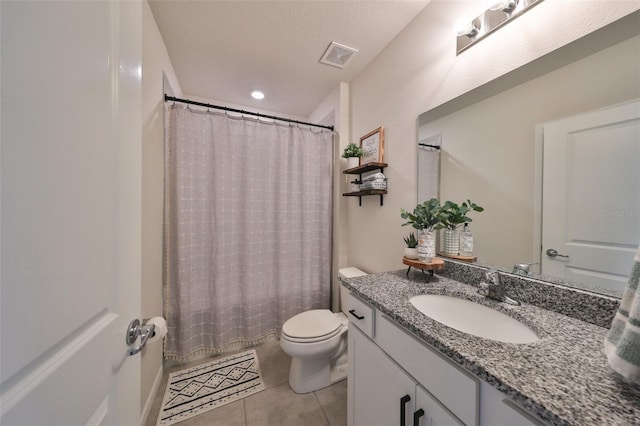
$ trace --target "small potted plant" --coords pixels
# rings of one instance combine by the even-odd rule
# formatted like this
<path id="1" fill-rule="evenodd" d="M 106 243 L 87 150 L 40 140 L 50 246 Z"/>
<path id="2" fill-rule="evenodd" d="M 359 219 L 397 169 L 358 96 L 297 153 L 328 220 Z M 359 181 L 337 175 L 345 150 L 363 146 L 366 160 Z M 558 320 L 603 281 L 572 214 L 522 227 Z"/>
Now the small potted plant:
<path id="1" fill-rule="evenodd" d="M 411 225 L 413 228 L 418 230 L 418 257 L 421 262 L 430 263 L 435 256 L 435 238 L 434 229 L 441 221 L 441 212 L 442 208 L 439 202 L 435 197 L 416 206 L 412 214 L 401 208 L 401 218 L 408 220 L 401 226 Z"/>
<path id="2" fill-rule="evenodd" d="M 418 259 L 418 251 L 417 247 L 418 245 L 418 241 L 415 236 L 415 235 L 412 231 L 408 237 L 403 237 L 407 247 L 404 250 L 404 256 L 409 259 Z"/>
<path id="3" fill-rule="evenodd" d="M 443 251 L 448 254 L 459 255 L 459 228 L 463 225 L 473 220 L 466 215 L 472 211 L 481 212 L 485 209 L 467 199 L 459 205 L 450 201 L 446 201 L 443 205 L 440 213 L 441 221 L 439 228 L 444 229 L 443 234 Z"/>
<path id="4" fill-rule="evenodd" d="M 342 157 L 347 159 L 347 170 L 358 166 L 360 157 L 365 153 L 359 146 L 354 143 L 349 143 L 345 148 L 343 152 Z"/>

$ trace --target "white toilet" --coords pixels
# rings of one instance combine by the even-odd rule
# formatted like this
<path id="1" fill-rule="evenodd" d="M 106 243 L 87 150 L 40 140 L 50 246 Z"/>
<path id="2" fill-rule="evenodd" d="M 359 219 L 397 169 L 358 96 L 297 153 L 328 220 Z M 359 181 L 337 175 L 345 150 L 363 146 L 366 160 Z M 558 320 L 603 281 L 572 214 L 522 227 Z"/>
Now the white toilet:
<path id="1" fill-rule="evenodd" d="M 289 383 L 294 392 L 301 394 L 312 392 L 321 389 L 346 378 L 347 372 L 347 336 L 348 320 L 346 316 L 346 304 L 342 303 L 342 312 L 334 313 L 327 309 L 309 310 L 296 315 L 285 322 L 283 326 L 280 341 L 282 349 L 292 358 L 289 376 Z M 366 275 L 363 271 L 351 267 L 338 270 L 341 278 L 349 278 Z M 341 301 L 346 300 L 346 290 L 341 286 Z"/>

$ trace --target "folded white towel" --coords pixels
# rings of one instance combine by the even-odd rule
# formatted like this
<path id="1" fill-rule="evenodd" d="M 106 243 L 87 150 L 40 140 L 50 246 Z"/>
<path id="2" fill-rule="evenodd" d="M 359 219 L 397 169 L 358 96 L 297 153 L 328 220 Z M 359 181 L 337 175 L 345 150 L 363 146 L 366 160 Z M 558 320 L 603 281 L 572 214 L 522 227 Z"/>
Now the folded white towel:
<path id="1" fill-rule="evenodd" d="M 636 254 L 630 277 L 622 298 L 620 306 L 613 320 L 611 328 L 605 337 L 604 348 L 611 368 L 629 381 L 640 384 L 640 264 L 640 247 Z"/>
<path id="2" fill-rule="evenodd" d="M 364 183 L 365 182 L 374 181 L 384 180 L 386 179 L 383 173 L 379 172 L 378 173 L 372 174 L 362 179 Z"/>

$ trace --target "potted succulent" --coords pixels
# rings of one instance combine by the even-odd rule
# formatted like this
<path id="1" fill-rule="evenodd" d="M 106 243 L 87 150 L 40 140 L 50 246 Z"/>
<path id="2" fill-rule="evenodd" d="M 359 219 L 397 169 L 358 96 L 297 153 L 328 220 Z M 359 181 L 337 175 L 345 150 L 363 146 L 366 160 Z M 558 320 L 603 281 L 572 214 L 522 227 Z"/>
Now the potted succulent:
<path id="1" fill-rule="evenodd" d="M 442 208 L 439 202 L 435 197 L 416 206 L 412 214 L 401 208 L 401 218 L 408 220 L 401 226 L 411 225 L 413 228 L 418 230 L 418 257 L 421 262 L 430 263 L 435 256 L 435 238 L 434 229 L 441 221 L 441 212 Z"/>
<path id="2" fill-rule="evenodd" d="M 473 220 L 467 216 L 471 211 L 481 212 L 485 209 L 467 199 L 459 205 L 451 201 L 446 201 L 442 206 L 440 213 L 441 221 L 437 229 L 443 229 L 443 251 L 448 254 L 459 255 L 459 228 L 465 224 Z"/>
<path id="3" fill-rule="evenodd" d="M 347 170 L 358 166 L 360 157 L 364 154 L 364 150 L 354 143 L 349 143 L 345 148 L 343 152 L 342 157 L 347 159 Z"/>
<path id="4" fill-rule="evenodd" d="M 418 241 L 415 236 L 415 235 L 412 231 L 408 237 L 403 237 L 404 240 L 407 247 L 404 250 L 404 256 L 409 259 L 418 259 L 418 251 L 417 247 L 418 245 Z"/>

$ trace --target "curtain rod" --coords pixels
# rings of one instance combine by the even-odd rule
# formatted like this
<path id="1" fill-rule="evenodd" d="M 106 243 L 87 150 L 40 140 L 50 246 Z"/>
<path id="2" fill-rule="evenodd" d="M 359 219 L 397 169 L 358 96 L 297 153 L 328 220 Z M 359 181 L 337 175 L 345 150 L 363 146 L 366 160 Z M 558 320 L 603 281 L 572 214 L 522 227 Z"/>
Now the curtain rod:
<path id="1" fill-rule="evenodd" d="M 200 106 L 210 108 L 250 115 L 258 117 L 267 118 L 292 123 L 305 125 L 327 129 L 334 131 L 334 126 L 328 126 L 312 123 L 305 122 L 281 117 L 246 111 L 243 110 L 209 104 L 186 99 L 182 99 L 170 96 L 165 93 L 164 100 L 166 102 L 171 101 L 176 102 Z"/>
<path id="2" fill-rule="evenodd" d="M 442 149 L 441 148 L 440 146 L 430 144 L 422 143 L 418 143 L 419 146 L 421 146 L 438 150 Z"/>

